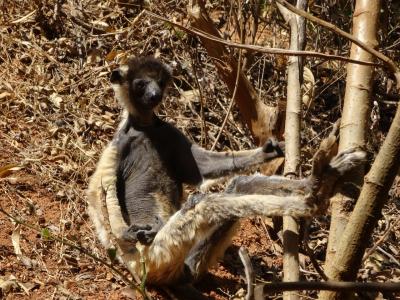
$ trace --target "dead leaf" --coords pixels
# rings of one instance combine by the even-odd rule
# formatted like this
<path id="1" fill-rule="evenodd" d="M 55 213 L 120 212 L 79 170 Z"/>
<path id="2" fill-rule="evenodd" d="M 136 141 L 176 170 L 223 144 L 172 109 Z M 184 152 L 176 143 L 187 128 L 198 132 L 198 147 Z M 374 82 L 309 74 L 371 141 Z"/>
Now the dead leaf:
<path id="1" fill-rule="evenodd" d="M 20 246 L 20 229 L 21 225 L 19 224 L 17 224 L 14 229 L 12 233 L 11 238 L 14 249 L 15 254 L 18 256 L 22 255 L 22 252 Z"/>
<path id="2" fill-rule="evenodd" d="M 137 299 L 137 291 L 134 290 L 134 289 L 127 287 L 125 287 L 120 290 L 120 291 L 122 295 L 130 299 Z"/>
<path id="3" fill-rule="evenodd" d="M 16 280 L 15 276 L 11 275 L 8 276 L 0 277 L 0 290 L 1 290 L 3 294 L 7 293 L 11 290 L 17 288 L 18 288 L 17 280 Z"/>
<path id="4" fill-rule="evenodd" d="M 107 55 L 106 54 L 105 60 L 109 62 L 113 60 L 115 60 L 113 59 L 117 56 L 118 52 L 115 50 L 110 51 Z"/>
<path id="5" fill-rule="evenodd" d="M 9 164 L 2 167 L 0 167 L 0 178 L 4 178 L 8 176 L 10 174 L 15 171 L 21 170 L 22 168 L 22 167 L 16 164 Z"/>
<path id="6" fill-rule="evenodd" d="M 179 101 L 184 104 L 187 105 L 191 105 L 192 102 L 199 102 L 199 90 L 197 89 L 193 90 L 183 91 L 180 91 L 180 96 Z"/>
<path id="7" fill-rule="evenodd" d="M 14 249 L 14 251 L 17 257 L 21 262 L 21 263 L 29 269 L 31 269 L 37 266 L 37 262 L 22 254 L 22 252 L 20 246 L 20 232 L 21 226 L 19 223 L 14 229 L 12 233 L 11 238 Z"/>
<path id="8" fill-rule="evenodd" d="M 302 86 L 303 94 L 302 101 L 305 106 L 309 109 L 311 108 L 314 100 L 315 90 L 315 80 L 314 76 L 312 72 L 309 68 L 305 67 L 304 66 L 303 77 L 303 82 Z"/>
<path id="9" fill-rule="evenodd" d="M 0 99 L 2 99 L 10 97 L 12 94 L 8 92 L 4 92 L 0 94 Z"/>
<path id="10" fill-rule="evenodd" d="M 63 100 L 61 96 L 56 93 L 54 93 L 50 95 L 49 99 L 50 101 L 55 107 L 59 109 L 63 109 Z"/>

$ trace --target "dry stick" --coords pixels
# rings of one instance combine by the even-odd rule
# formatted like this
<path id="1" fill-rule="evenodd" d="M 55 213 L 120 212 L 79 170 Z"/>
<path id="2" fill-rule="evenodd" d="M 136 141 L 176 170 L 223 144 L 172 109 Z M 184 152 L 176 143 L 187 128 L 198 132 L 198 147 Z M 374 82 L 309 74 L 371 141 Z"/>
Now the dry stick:
<path id="1" fill-rule="evenodd" d="M 292 179 L 298 176 L 300 160 L 300 134 L 301 98 L 300 75 L 300 64 L 299 57 L 291 56 L 288 61 L 287 94 L 286 114 L 285 123 L 285 158 L 284 175 Z M 283 216 L 283 270 L 284 276 L 283 281 L 288 282 L 293 282 L 298 281 L 300 277 L 299 264 L 299 226 L 296 219 L 290 216 Z M 299 36 L 305 34 L 300 32 L 305 30 L 305 27 L 300 28 L 296 15 L 282 6 L 278 5 L 280 12 L 290 27 L 290 49 L 297 51 L 303 49 L 299 49 Z M 298 293 L 290 292 L 283 292 L 283 299 L 288 300 L 295 300 L 299 299 Z M 306 0 L 297 0 L 297 4 L 306 8 Z"/>
<path id="2" fill-rule="evenodd" d="M 328 60 L 336 60 L 343 61 L 356 64 L 372 66 L 377 66 L 381 67 L 381 64 L 364 61 L 355 60 L 350 58 L 336 55 L 327 54 L 311 51 L 296 51 L 277 48 L 269 48 L 261 46 L 253 45 L 249 45 L 237 43 L 225 40 L 209 34 L 203 31 L 193 28 L 189 28 L 169 20 L 168 19 L 153 13 L 145 10 L 145 14 L 151 17 L 165 22 L 177 27 L 186 32 L 224 45 L 240 49 L 243 49 L 251 51 L 255 51 L 260 53 L 273 54 L 277 54 L 289 56 L 308 56 L 324 58 Z"/>
<path id="3" fill-rule="evenodd" d="M 390 253 L 386 251 L 379 246 L 378 245 L 377 250 L 386 256 L 395 263 L 398 267 L 400 266 L 400 262 Z"/>
<path id="4" fill-rule="evenodd" d="M 302 242 L 304 243 L 303 244 L 304 248 L 314 268 L 321 277 L 323 280 L 327 281 L 328 279 L 328 278 L 319 264 L 316 259 L 312 250 L 309 246 L 306 240 Z"/>
<path id="5" fill-rule="evenodd" d="M 366 262 L 365 261 L 380 245 L 381 244 L 384 242 L 391 231 L 392 228 L 399 223 L 400 219 L 397 219 L 395 222 L 390 224 L 384 233 L 379 239 L 365 254 L 362 260 L 362 262 Z"/>
<path id="6" fill-rule="evenodd" d="M 255 279 L 254 272 L 248 252 L 244 247 L 240 247 L 239 250 L 239 256 L 244 266 L 247 285 L 247 293 L 245 297 L 245 300 L 253 300 L 254 298 L 254 281 Z"/>
<path id="7" fill-rule="evenodd" d="M 197 86 L 199 91 L 200 104 L 200 108 L 201 128 L 201 140 L 200 145 L 202 146 L 207 145 L 207 131 L 204 113 L 204 97 L 202 92 L 202 88 L 199 82 L 196 69 L 196 65 L 194 61 L 193 55 L 191 55 L 191 60 L 192 66 L 195 82 Z M 197 61 L 197 47 L 196 50 L 196 59 Z"/>
<path id="8" fill-rule="evenodd" d="M 119 276 L 122 281 L 127 285 L 135 289 L 140 292 L 141 292 L 139 287 L 125 276 L 122 272 L 115 268 L 114 266 L 103 259 L 90 252 L 86 249 L 82 247 L 75 244 L 67 239 L 63 238 L 64 237 L 59 237 L 50 232 L 47 234 L 43 234 L 43 229 L 35 226 L 19 219 L 19 218 L 15 217 L 7 212 L 0 206 L 0 212 L 7 216 L 8 218 L 12 219 L 15 223 L 20 224 L 25 227 L 29 228 L 39 233 L 49 239 L 59 242 L 79 251 L 90 257 L 96 261 L 104 265 L 110 269 Z"/>
<path id="9" fill-rule="evenodd" d="M 280 282 L 257 285 L 255 288 L 255 297 L 257 297 L 261 294 L 263 298 L 267 294 L 284 291 L 305 290 L 325 290 L 335 291 L 368 292 L 392 292 L 392 293 L 400 291 L 400 283 L 388 282 L 383 283 L 377 282 L 341 282 L 337 281 L 317 282 L 313 282 L 302 281 L 298 282 Z"/>
<path id="10" fill-rule="evenodd" d="M 234 100 L 235 99 L 237 90 L 239 77 L 241 68 L 241 60 L 242 52 L 240 49 L 239 54 L 239 55 L 237 71 L 235 82 L 234 90 L 227 110 L 226 115 L 221 126 L 216 138 L 211 148 L 211 152 L 212 151 L 214 150 L 217 143 L 228 120 L 231 110 L 233 106 Z"/>
<path id="11" fill-rule="evenodd" d="M 363 42 L 358 39 L 354 36 L 344 31 L 332 24 L 295 7 L 289 3 L 285 0 L 274 0 L 293 12 L 305 18 L 326 28 L 348 39 L 358 46 L 376 57 L 385 63 L 385 64 L 394 75 L 396 77 L 397 85 L 397 89 L 400 89 L 400 70 L 397 66 L 394 61 L 380 52 Z"/>
<path id="12" fill-rule="evenodd" d="M 230 113 L 232 109 L 233 105 L 236 95 L 241 69 L 241 62 L 242 52 L 243 51 L 239 50 L 239 55 L 237 69 L 235 81 L 234 90 L 227 110 L 226 115 L 221 126 L 216 138 L 211 148 L 211 151 L 213 151 L 219 139 L 228 120 Z M 240 29 L 240 39 L 242 42 L 243 38 L 243 24 L 241 24 Z M 240 11 L 240 6 L 239 8 L 239 13 Z"/>

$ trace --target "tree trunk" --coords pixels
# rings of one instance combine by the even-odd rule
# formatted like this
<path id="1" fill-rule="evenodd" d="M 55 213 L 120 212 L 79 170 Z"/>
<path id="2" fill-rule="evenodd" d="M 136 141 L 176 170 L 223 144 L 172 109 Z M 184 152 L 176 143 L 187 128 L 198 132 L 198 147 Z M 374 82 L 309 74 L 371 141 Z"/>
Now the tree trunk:
<path id="1" fill-rule="evenodd" d="M 347 80 L 341 126 L 340 135 L 339 151 L 354 147 L 364 147 L 366 143 L 367 120 L 369 116 L 370 104 L 371 85 L 373 73 L 373 67 L 352 64 L 348 64 L 347 71 Z M 343 255 L 337 249 L 340 239 L 343 239 L 343 233 L 347 223 L 349 212 L 346 208 L 349 202 L 355 201 L 346 195 L 345 188 L 332 199 L 332 204 L 331 208 L 332 212 L 331 225 L 327 251 L 325 272 L 329 278 L 335 274 L 335 270 L 337 266 L 336 257 Z M 353 21 L 353 35 L 362 41 L 372 46 L 377 46 L 377 42 L 376 38 L 378 23 L 380 4 L 379 0 L 367 1 L 369 0 L 357 0 L 354 12 Z M 373 61 L 374 57 L 354 44 L 352 44 L 350 58 L 368 61 Z M 359 169 L 350 177 L 354 183 L 362 183 L 363 170 Z M 329 292 L 321 292 L 319 299 L 336 299 L 335 293 Z"/>
<path id="2" fill-rule="evenodd" d="M 365 176 L 363 188 L 341 239 L 337 247 L 337 252 L 333 260 L 332 265 L 327 271 L 328 277 L 335 281 L 352 281 L 356 279 L 357 273 L 361 263 L 365 249 L 376 225 L 381 216 L 382 209 L 387 200 L 388 194 L 394 179 L 400 166 L 400 106 L 398 106 L 395 117 L 389 130 L 389 132 L 368 174 Z M 346 295 L 342 295 L 334 292 L 327 292 L 321 294 L 321 299 L 347 299 Z"/>
<path id="3" fill-rule="evenodd" d="M 287 96 L 287 103 L 285 127 L 285 163 L 284 174 L 293 177 L 297 177 L 300 161 L 300 128 L 301 106 L 301 83 L 302 65 L 300 64 L 299 57 L 289 57 L 288 73 Z M 283 280 L 287 282 L 298 281 L 300 276 L 299 271 L 299 263 L 298 248 L 299 242 L 297 221 L 292 217 L 286 215 L 283 219 L 283 248 L 284 252 L 283 261 L 283 270 L 284 276 Z M 290 50 L 304 50 L 305 32 L 304 20 L 288 10 L 284 7 L 278 4 L 278 7 L 285 20 L 290 26 Z M 299 292 L 288 291 L 283 293 L 284 300 L 295 300 L 299 299 Z M 307 1 L 303 0 L 297 0 L 297 6 L 304 10 L 307 5 Z"/>

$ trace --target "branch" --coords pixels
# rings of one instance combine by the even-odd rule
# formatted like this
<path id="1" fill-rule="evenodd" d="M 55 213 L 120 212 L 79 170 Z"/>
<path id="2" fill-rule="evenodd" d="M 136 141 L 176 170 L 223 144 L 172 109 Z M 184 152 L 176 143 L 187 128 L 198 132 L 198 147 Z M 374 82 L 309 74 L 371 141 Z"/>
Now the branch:
<path id="1" fill-rule="evenodd" d="M 397 85 L 397 89 L 400 89 L 400 70 L 397 66 L 395 62 L 380 52 L 376 50 L 372 47 L 361 41 L 351 34 L 347 33 L 346 31 L 342 30 L 333 24 L 318 18 L 310 14 L 303 10 L 301 10 L 292 5 L 285 0 L 274 0 L 284 6 L 291 11 L 305 18 L 326 28 L 351 41 L 358 46 L 368 52 L 382 61 L 383 61 L 388 68 L 394 75 L 396 79 Z"/>
<path id="2" fill-rule="evenodd" d="M 253 300 L 254 298 L 254 281 L 255 279 L 254 272 L 248 252 L 244 247 L 240 247 L 239 250 L 239 256 L 244 266 L 247 285 L 247 293 L 245 297 L 245 300 Z"/>
<path id="3" fill-rule="evenodd" d="M 300 282 L 280 282 L 257 285 L 255 288 L 255 293 L 256 297 L 260 295 L 263 297 L 268 294 L 284 291 L 305 290 L 325 290 L 335 291 L 368 292 L 400 292 L 400 283 L 388 282 L 381 283 L 379 282 L 340 282 L 336 281 L 318 282 L 312 282 L 302 281 Z"/>
<path id="4" fill-rule="evenodd" d="M 329 60 L 336 60 L 343 61 L 356 64 L 372 66 L 377 66 L 382 67 L 382 65 L 377 63 L 373 63 L 365 61 L 356 60 L 341 56 L 321 53 L 312 51 L 296 51 L 277 48 L 269 48 L 261 46 L 253 45 L 249 45 L 237 43 L 225 40 L 214 36 L 197 29 L 186 27 L 184 26 L 169 20 L 168 19 L 153 13 L 145 10 L 145 14 L 151 17 L 162 21 L 172 25 L 190 34 L 198 36 L 230 47 L 263 53 L 270 54 L 277 54 L 289 56 L 307 56 L 318 57 L 323 58 Z"/>

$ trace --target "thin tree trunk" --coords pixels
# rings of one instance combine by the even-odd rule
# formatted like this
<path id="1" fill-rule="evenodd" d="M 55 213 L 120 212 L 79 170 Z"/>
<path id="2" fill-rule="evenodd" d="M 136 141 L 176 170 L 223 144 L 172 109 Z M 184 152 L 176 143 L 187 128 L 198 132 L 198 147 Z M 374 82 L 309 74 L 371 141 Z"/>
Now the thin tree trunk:
<path id="1" fill-rule="evenodd" d="M 369 240 L 378 221 L 381 217 L 382 209 L 385 204 L 388 197 L 388 193 L 400 166 L 400 106 L 398 106 L 395 117 L 393 121 L 385 141 L 364 181 L 364 185 L 361 192 L 342 237 L 337 247 L 337 251 L 330 268 L 326 270 L 329 278 L 334 281 L 351 281 L 355 280 L 366 248 Z M 320 293 L 325 296 L 323 299 L 348 299 L 348 296 L 335 292 Z"/>
<path id="2" fill-rule="evenodd" d="M 289 57 L 288 73 L 287 96 L 287 103 L 285 129 L 285 163 L 284 174 L 293 177 L 297 177 L 300 161 L 300 128 L 301 106 L 301 83 L 302 65 L 300 64 L 299 57 Z M 299 243 L 298 232 L 298 225 L 296 219 L 286 215 L 283 219 L 283 248 L 284 252 L 283 261 L 284 282 L 298 281 L 300 276 L 299 271 L 299 264 L 298 247 Z M 299 20 L 300 18 L 279 4 L 278 7 L 286 21 L 290 26 L 290 50 L 303 50 L 304 45 L 305 27 Z M 298 292 L 287 291 L 283 293 L 284 300 L 295 300 L 299 299 Z M 303 0 L 298 0 L 296 5 L 304 10 L 307 5 L 307 1 Z"/>
<path id="3" fill-rule="evenodd" d="M 339 151 L 354 147 L 364 147 L 366 143 L 367 120 L 369 115 L 370 107 L 371 85 L 373 73 L 373 67 L 348 64 L 347 71 L 347 80 L 341 126 L 340 135 Z M 329 278 L 335 274 L 337 266 L 336 257 L 342 256 L 337 247 L 341 239 L 343 239 L 343 233 L 348 221 L 349 211 L 346 209 L 354 200 L 344 195 L 346 193 L 338 193 L 332 200 L 332 214 L 326 261 L 325 271 Z M 380 0 L 357 0 L 354 12 L 353 21 L 353 35 L 362 41 L 372 46 L 377 46 L 377 42 L 376 38 L 378 23 L 380 4 Z M 374 57 L 354 44 L 352 44 L 350 57 L 354 59 L 360 59 L 368 61 L 373 61 Z M 363 171 L 362 168 L 354 172 L 351 177 L 353 182 L 362 184 Z M 319 299 L 336 299 L 335 293 L 327 292 L 321 292 Z"/>

